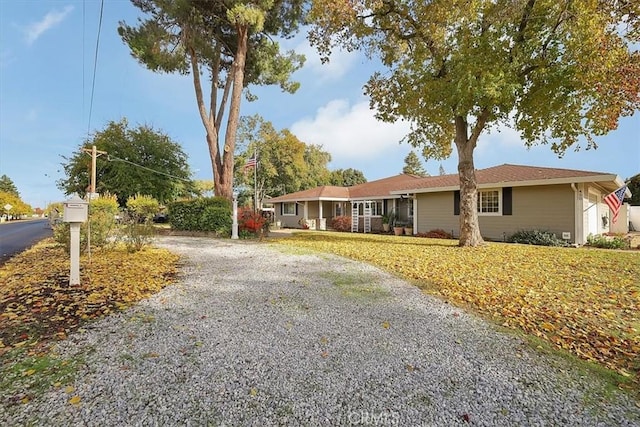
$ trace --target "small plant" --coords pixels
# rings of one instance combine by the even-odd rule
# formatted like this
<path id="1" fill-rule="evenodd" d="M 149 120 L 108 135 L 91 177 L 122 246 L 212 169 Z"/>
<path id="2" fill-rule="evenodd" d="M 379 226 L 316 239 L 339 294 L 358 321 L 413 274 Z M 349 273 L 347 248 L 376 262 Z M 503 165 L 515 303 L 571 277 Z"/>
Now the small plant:
<path id="1" fill-rule="evenodd" d="M 548 231 L 534 230 L 522 230 L 515 233 L 508 238 L 506 242 L 513 243 L 517 243 L 544 246 L 554 246 L 563 247 L 568 245 L 564 240 L 560 239 L 553 233 Z"/>
<path id="2" fill-rule="evenodd" d="M 116 195 L 104 194 L 100 198 L 91 200 L 88 211 L 88 220 L 80 225 L 80 245 L 81 251 L 87 250 L 87 236 L 89 233 L 89 240 L 92 247 L 98 248 L 105 247 L 113 243 L 116 232 L 116 226 L 115 215 L 118 211 L 118 205 Z M 57 221 L 52 225 L 54 237 L 57 243 L 61 244 L 68 252 L 70 245 L 70 226 L 68 222 Z M 60 212 L 64 212 L 63 208 Z"/>
<path id="3" fill-rule="evenodd" d="M 303 229 L 308 229 L 310 228 L 308 222 L 307 224 L 307 220 L 304 218 L 300 218 L 298 222 L 298 223 L 302 228 Z"/>
<path id="4" fill-rule="evenodd" d="M 611 237 L 599 235 L 589 235 L 587 238 L 587 246 L 599 248 L 610 249 L 624 249 L 628 248 L 628 244 L 626 240 L 619 236 L 615 236 Z"/>
<path id="5" fill-rule="evenodd" d="M 332 221 L 331 226 L 335 231 L 346 232 L 350 232 L 351 230 L 351 217 L 347 216 L 336 216 L 338 217 L 334 217 Z"/>
<path id="6" fill-rule="evenodd" d="M 453 239 L 453 236 L 449 233 L 441 229 L 435 229 L 429 231 L 425 233 L 418 233 L 417 236 L 420 237 L 428 238 L 445 239 Z"/>
<path id="7" fill-rule="evenodd" d="M 395 226 L 398 219 L 398 215 L 394 209 L 391 209 L 389 212 L 382 215 L 382 221 L 383 225 L 385 223 L 389 224 L 390 228 Z"/>

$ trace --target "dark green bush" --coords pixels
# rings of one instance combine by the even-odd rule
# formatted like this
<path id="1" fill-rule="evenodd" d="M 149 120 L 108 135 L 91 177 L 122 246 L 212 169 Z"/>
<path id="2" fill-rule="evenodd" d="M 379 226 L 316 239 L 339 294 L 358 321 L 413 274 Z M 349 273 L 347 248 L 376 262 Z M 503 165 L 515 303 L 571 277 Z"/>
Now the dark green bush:
<path id="1" fill-rule="evenodd" d="M 593 236 L 592 234 L 587 237 L 587 245 L 593 247 L 609 249 L 624 249 L 628 248 L 628 242 L 621 237 L 617 236 L 612 237 L 608 237 L 600 235 Z"/>
<path id="2" fill-rule="evenodd" d="M 507 241 L 511 243 L 516 243 L 536 245 L 547 246 L 567 246 L 567 244 L 564 240 L 560 239 L 552 232 L 539 230 L 520 230 L 509 237 Z"/>
<path id="3" fill-rule="evenodd" d="M 231 202 L 224 198 L 220 197 L 214 197 L 212 198 L 201 198 L 175 202 L 168 205 L 169 222 L 172 228 L 176 230 L 213 232 L 222 236 L 228 236 L 231 234 L 232 220 L 231 218 L 232 212 Z"/>

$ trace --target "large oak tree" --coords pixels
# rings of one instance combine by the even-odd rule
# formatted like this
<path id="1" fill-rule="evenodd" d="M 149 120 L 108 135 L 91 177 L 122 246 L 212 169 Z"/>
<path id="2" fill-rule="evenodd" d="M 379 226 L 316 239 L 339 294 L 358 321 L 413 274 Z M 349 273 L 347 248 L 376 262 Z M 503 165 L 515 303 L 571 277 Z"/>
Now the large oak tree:
<path id="1" fill-rule="evenodd" d="M 291 74 L 302 65 L 304 57 L 293 52 L 281 52 L 275 37 L 289 37 L 296 31 L 304 12 L 302 0 L 233 0 L 219 1 L 197 0 L 132 0 L 133 4 L 150 17 L 133 26 L 120 22 L 119 33 L 137 60 L 151 70 L 157 72 L 191 74 L 200 118 L 204 126 L 213 172 L 215 195 L 232 199 L 235 142 L 243 90 L 250 84 L 265 85 L 278 84 L 284 91 L 294 92 L 299 85 L 289 80 Z M 204 74 L 209 81 L 206 87 L 202 80 Z M 222 118 L 228 113 L 225 126 Z M 221 135 L 223 127 L 226 134 Z"/>
<path id="2" fill-rule="evenodd" d="M 96 192 L 116 194 L 120 206 L 125 206 L 128 198 L 138 194 L 151 196 L 163 203 L 198 192 L 192 179 L 187 156 L 179 145 L 164 134 L 148 126 L 139 126 L 133 129 L 129 128 L 127 121 L 124 119 L 118 122 L 109 122 L 104 129 L 95 133 L 70 157 L 63 157 L 64 161 L 62 165 L 66 176 L 57 183 L 59 188 L 67 194 L 76 193 L 84 198 L 89 189 L 91 168 L 91 154 L 87 153 L 93 145 L 106 154 L 97 158 L 96 167 Z"/>
<path id="3" fill-rule="evenodd" d="M 619 117 L 631 115 L 640 107 L 640 53 L 630 47 L 640 40 L 638 21 L 640 2 L 619 0 L 355 0 L 315 0 L 311 14 L 314 25 L 310 38 L 326 59 L 332 47 L 338 44 L 351 49 L 364 49 L 368 54 L 378 56 L 389 71 L 372 75 L 365 88 L 378 118 L 386 121 L 409 120 L 413 127 L 406 139 L 414 146 L 423 148 L 424 156 L 438 159 L 447 158 L 456 146 L 461 195 L 460 210 L 460 246 L 474 246 L 482 244 L 477 215 L 477 187 L 474 165 L 474 150 L 482 134 L 503 125 L 515 127 L 526 146 L 548 143 L 559 156 L 585 138 L 587 148 L 597 147 L 593 137 L 603 135 L 617 127 Z"/>

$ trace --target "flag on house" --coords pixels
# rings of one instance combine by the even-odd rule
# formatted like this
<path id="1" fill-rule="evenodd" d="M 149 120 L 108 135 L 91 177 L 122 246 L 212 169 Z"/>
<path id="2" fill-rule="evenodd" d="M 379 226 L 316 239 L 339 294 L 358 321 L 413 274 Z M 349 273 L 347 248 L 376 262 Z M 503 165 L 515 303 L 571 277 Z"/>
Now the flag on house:
<path id="1" fill-rule="evenodd" d="M 256 157 L 255 155 L 246 160 L 246 161 L 244 165 L 244 169 L 246 170 L 251 168 L 256 167 L 257 163 Z"/>
<path id="2" fill-rule="evenodd" d="M 609 207 L 613 214 L 612 223 L 615 223 L 618 217 L 619 211 L 624 199 L 627 186 L 625 185 L 604 197 L 604 201 Z"/>

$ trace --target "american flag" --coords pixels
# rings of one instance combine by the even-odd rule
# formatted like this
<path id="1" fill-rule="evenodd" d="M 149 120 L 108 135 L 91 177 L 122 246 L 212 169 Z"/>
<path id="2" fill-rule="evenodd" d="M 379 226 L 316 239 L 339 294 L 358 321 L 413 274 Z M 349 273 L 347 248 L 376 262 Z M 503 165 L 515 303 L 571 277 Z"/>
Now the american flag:
<path id="1" fill-rule="evenodd" d="M 623 201 L 627 187 L 628 186 L 624 185 L 613 192 L 609 194 L 604 198 L 604 202 L 608 205 L 610 209 L 613 213 L 612 223 L 615 223 L 618 217 L 619 211 Z"/>
<path id="2" fill-rule="evenodd" d="M 255 155 L 254 156 L 247 159 L 244 165 L 244 168 L 245 170 L 253 167 L 256 167 L 257 161 Z"/>

